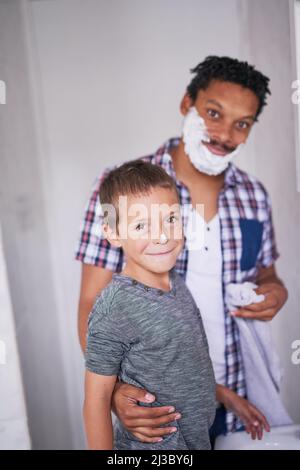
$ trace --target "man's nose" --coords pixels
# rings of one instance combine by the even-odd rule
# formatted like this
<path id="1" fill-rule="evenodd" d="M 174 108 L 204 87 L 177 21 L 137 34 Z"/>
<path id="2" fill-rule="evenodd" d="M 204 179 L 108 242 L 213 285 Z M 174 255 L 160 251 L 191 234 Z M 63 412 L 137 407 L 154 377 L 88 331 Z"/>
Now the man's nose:
<path id="1" fill-rule="evenodd" d="M 232 129 L 230 125 L 229 125 L 223 124 L 225 125 L 219 126 L 220 127 L 214 129 L 210 135 L 211 139 L 217 141 L 222 144 L 225 144 L 233 146 L 232 135 Z"/>

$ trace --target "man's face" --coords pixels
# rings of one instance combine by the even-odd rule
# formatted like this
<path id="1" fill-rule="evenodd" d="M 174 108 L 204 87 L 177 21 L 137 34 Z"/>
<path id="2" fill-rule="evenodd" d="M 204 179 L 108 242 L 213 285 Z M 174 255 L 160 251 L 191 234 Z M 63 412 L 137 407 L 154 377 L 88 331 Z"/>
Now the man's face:
<path id="1" fill-rule="evenodd" d="M 153 188 L 149 194 L 132 196 L 128 196 L 119 208 L 118 243 L 123 248 L 126 258 L 127 264 L 134 265 L 135 269 L 141 269 L 157 273 L 163 273 L 169 271 L 175 264 L 183 244 L 183 237 L 180 207 L 177 195 L 174 190 L 165 188 Z"/>
<path id="2" fill-rule="evenodd" d="M 211 152 L 222 157 L 235 150 L 238 145 L 245 142 L 254 123 L 256 114 L 259 106 L 259 100 L 254 92 L 235 83 L 212 80 L 206 90 L 199 90 L 197 97 L 194 103 L 186 94 L 184 98 L 181 107 L 183 114 L 187 113 L 189 107 L 194 105 L 200 115 L 204 120 L 211 140 L 210 143 L 203 142 Z"/>

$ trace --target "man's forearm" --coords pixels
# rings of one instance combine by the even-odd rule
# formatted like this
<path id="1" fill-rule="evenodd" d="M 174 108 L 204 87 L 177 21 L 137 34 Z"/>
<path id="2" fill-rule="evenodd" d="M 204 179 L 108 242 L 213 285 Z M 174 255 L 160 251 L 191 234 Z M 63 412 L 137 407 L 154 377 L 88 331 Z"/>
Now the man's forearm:
<path id="1" fill-rule="evenodd" d="M 274 264 L 266 268 L 261 268 L 259 271 L 255 283 L 259 286 L 261 286 L 265 284 L 277 284 L 284 288 L 285 288 L 283 281 L 278 277 L 275 266 Z"/>
<path id="2" fill-rule="evenodd" d="M 224 405 L 226 409 L 229 409 L 233 398 L 237 396 L 238 395 L 229 388 L 225 386 L 220 384 L 216 384 L 216 398 L 218 402 Z"/>
<path id="3" fill-rule="evenodd" d="M 218 402 L 224 405 L 225 405 L 226 401 L 227 394 L 228 390 L 228 388 L 222 385 L 218 384 L 216 384 L 216 398 Z"/>
<path id="4" fill-rule="evenodd" d="M 283 282 L 276 274 L 272 274 L 270 275 L 265 277 L 257 281 L 257 285 L 260 287 L 266 286 L 274 286 L 273 289 L 273 293 L 275 293 L 277 298 L 278 298 L 278 309 L 279 311 L 286 302 L 288 298 L 288 291 Z"/>
<path id="5" fill-rule="evenodd" d="M 264 284 L 270 283 L 274 283 L 279 285 L 285 288 L 283 281 L 276 275 L 278 274 L 270 274 L 263 277 L 258 278 L 256 282 L 257 285 L 260 286 Z"/>

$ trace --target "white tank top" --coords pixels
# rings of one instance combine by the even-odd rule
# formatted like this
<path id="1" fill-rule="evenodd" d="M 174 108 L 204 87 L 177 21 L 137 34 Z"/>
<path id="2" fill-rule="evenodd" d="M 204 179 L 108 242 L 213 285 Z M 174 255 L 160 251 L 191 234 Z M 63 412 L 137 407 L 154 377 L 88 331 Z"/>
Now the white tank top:
<path id="1" fill-rule="evenodd" d="M 192 206 L 189 213 L 187 229 L 186 232 L 187 244 L 189 251 L 186 283 L 193 296 L 201 314 L 208 342 L 210 355 L 213 365 L 216 382 L 225 385 L 226 372 L 225 353 L 225 324 L 222 287 L 222 253 L 221 248 L 220 225 L 218 213 L 208 224 L 204 219 Z"/>

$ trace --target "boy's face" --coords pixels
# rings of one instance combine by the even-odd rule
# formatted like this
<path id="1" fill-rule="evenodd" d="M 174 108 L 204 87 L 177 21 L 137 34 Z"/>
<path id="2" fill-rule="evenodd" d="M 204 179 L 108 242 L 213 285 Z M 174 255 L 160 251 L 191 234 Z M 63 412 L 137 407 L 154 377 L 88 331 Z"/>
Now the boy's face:
<path id="1" fill-rule="evenodd" d="M 150 190 L 149 194 L 144 194 L 132 196 L 123 196 L 121 205 L 119 205 L 119 217 L 118 234 L 112 232 L 108 237 L 109 241 L 114 245 L 122 248 L 126 258 L 127 266 L 138 268 L 155 273 L 163 273 L 169 271 L 175 264 L 183 245 L 183 236 L 180 207 L 177 195 L 174 190 L 166 188 L 157 187 Z"/>
<path id="2" fill-rule="evenodd" d="M 238 145 L 246 141 L 254 123 L 259 104 L 259 100 L 253 91 L 238 84 L 216 80 L 212 80 L 207 88 L 199 90 L 194 103 L 186 93 L 181 103 L 181 112 L 185 115 L 191 106 L 195 106 L 199 114 L 204 120 L 209 135 L 211 139 L 211 143 L 203 142 L 211 152 L 222 157 L 235 150 Z"/>

